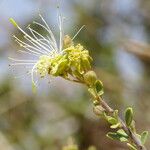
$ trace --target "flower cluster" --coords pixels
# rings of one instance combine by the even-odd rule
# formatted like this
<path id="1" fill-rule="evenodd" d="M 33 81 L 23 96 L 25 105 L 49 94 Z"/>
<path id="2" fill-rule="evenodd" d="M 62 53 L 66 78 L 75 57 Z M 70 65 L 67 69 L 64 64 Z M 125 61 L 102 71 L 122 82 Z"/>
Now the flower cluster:
<path id="1" fill-rule="evenodd" d="M 12 24 L 16 27 L 23 33 L 24 37 L 24 41 L 15 36 L 13 36 L 19 45 L 25 49 L 20 52 L 28 53 L 27 54 L 36 56 L 36 61 L 35 59 L 31 60 L 25 60 L 10 58 L 15 62 L 10 65 L 32 65 L 32 69 L 30 71 L 32 79 L 32 83 L 35 84 L 34 77 L 34 73 L 39 74 L 41 78 L 43 78 L 48 75 L 55 76 L 55 77 L 59 76 L 69 80 L 74 81 L 83 82 L 84 78 L 84 74 L 91 69 L 91 63 L 92 59 L 89 54 L 89 51 L 84 48 L 81 44 L 74 44 L 72 40 L 76 37 L 79 32 L 83 27 L 82 27 L 72 39 L 68 35 L 64 36 L 63 34 L 62 27 L 62 19 L 60 15 L 59 18 L 59 27 L 60 33 L 59 40 L 59 44 L 55 41 L 57 41 L 52 31 L 46 22 L 40 14 L 40 16 L 44 24 L 41 24 L 37 22 L 32 22 L 37 25 L 43 29 L 46 30 L 47 34 L 46 37 L 38 32 L 38 31 L 34 29 L 29 25 L 27 28 L 29 29 L 30 33 L 30 34 L 26 33 L 12 18 L 10 20 Z"/>
<path id="2" fill-rule="evenodd" d="M 84 49 L 85 48 L 81 45 L 79 44 L 75 46 L 73 46 L 73 45 L 65 49 L 62 54 L 58 54 L 54 56 L 56 57 L 51 57 L 46 55 L 42 55 L 39 59 L 37 63 L 37 69 L 41 76 L 41 77 L 45 77 L 48 74 L 54 76 L 60 76 L 65 78 L 69 78 L 70 75 L 76 78 L 80 79 L 84 73 L 88 71 L 91 67 L 90 63 L 92 59 L 91 58 L 89 55 L 89 54 L 88 50 Z"/>

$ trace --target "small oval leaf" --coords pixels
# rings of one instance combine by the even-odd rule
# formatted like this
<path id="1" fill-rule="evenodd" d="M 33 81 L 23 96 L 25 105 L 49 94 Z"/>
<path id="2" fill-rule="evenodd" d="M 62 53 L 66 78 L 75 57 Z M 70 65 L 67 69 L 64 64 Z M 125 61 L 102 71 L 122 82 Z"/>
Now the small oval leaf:
<path id="1" fill-rule="evenodd" d="M 108 132 L 106 136 L 111 139 L 116 140 L 120 140 L 120 136 L 118 136 L 118 134 L 114 132 Z"/>
<path id="2" fill-rule="evenodd" d="M 104 93 L 103 89 L 103 85 L 101 81 L 99 80 L 98 79 L 95 83 L 95 87 L 98 94 L 98 95 L 102 95 Z"/>
<path id="3" fill-rule="evenodd" d="M 129 143 L 127 143 L 127 147 L 128 146 L 130 150 L 137 150 L 134 146 Z"/>
<path id="4" fill-rule="evenodd" d="M 144 131 L 145 132 L 142 132 L 141 137 L 141 141 L 144 145 L 148 137 L 148 131 Z"/>
<path id="5" fill-rule="evenodd" d="M 125 117 L 126 125 L 129 126 L 130 126 L 133 120 L 133 109 L 130 107 L 128 107 L 125 112 Z"/>

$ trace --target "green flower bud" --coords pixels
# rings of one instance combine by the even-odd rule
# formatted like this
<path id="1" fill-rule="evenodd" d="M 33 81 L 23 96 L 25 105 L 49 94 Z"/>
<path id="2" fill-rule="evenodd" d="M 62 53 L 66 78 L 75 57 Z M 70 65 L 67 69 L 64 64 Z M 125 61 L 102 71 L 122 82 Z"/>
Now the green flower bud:
<path id="1" fill-rule="evenodd" d="M 97 79 L 96 73 L 93 71 L 88 71 L 88 72 L 84 74 L 84 80 L 87 85 L 92 86 L 93 86 Z"/>
<path id="2" fill-rule="evenodd" d="M 64 48 L 68 48 L 68 47 L 72 46 L 73 43 L 71 37 L 69 35 L 65 35 L 63 42 L 63 44 Z"/>

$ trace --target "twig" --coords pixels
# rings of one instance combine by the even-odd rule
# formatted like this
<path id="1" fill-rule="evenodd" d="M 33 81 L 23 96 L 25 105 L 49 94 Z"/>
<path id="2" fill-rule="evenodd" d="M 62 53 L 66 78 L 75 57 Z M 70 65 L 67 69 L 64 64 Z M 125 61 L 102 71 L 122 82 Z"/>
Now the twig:
<path id="1" fill-rule="evenodd" d="M 132 132 L 130 128 L 127 127 L 123 120 L 119 117 L 119 120 L 122 126 L 122 128 L 130 138 L 131 142 L 132 142 L 137 146 L 138 150 L 147 150 L 144 145 L 143 145 L 138 137 Z M 100 97 L 97 97 L 97 99 L 100 103 L 102 107 L 106 110 L 107 113 L 111 114 L 115 111 Z"/>

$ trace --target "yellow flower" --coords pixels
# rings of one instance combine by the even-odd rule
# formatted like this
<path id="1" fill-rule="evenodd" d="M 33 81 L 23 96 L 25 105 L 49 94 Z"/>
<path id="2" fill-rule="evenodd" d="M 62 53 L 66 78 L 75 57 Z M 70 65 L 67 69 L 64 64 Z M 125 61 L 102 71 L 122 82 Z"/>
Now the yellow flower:
<path id="1" fill-rule="evenodd" d="M 40 33 L 36 30 L 31 27 L 30 25 L 27 27 L 30 32 L 31 33 L 27 33 L 11 18 L 10 20 L 12 24 L 20 30 L 23 34 L 24 40 L 19 39 L 18 37 L 14 35 L 15 41 L 24 49 L 19 51 L 34 56 L 34 59 L 28 60 L 30 59 L 23 60 L 21 59 L 9 58 L 14 62 L 10 65 L 14 66 L 23 65 L 28 66 L 26 65 L 33 67 L 30 71 L 33 85 L 35 85 L 34 76 L 35 74 L 39 74 L 43 79 L 46 75 L 59 76 L 60 76 L 66 79 L 74 78 L 81 81 L 83 80 L 83 74 L 88 71 L 91 67 L 90 62 L 91 64 L 91 57 L 89 56 L 89 52 L 80 44 L 74 45 L 73 41 L 78 34 L 84 26 L 82 26 L 78 32 L 77 32 L 73 38 L 71 38 L 68 35 L 64 36 L 63 27 L 63 19 L 60 14 L 59 17 L 59 40 L 56 40 L 54 33 L 52 31 L 42 16 L 40 14 L 40 17 L 43 23 L 42 24 L 34 21 L 35 22 L 32 23 L 37 25 L 46 31 L 47 35 L 45 36 Z M 55 41 L 59 41 L 58 43 Z"/>

